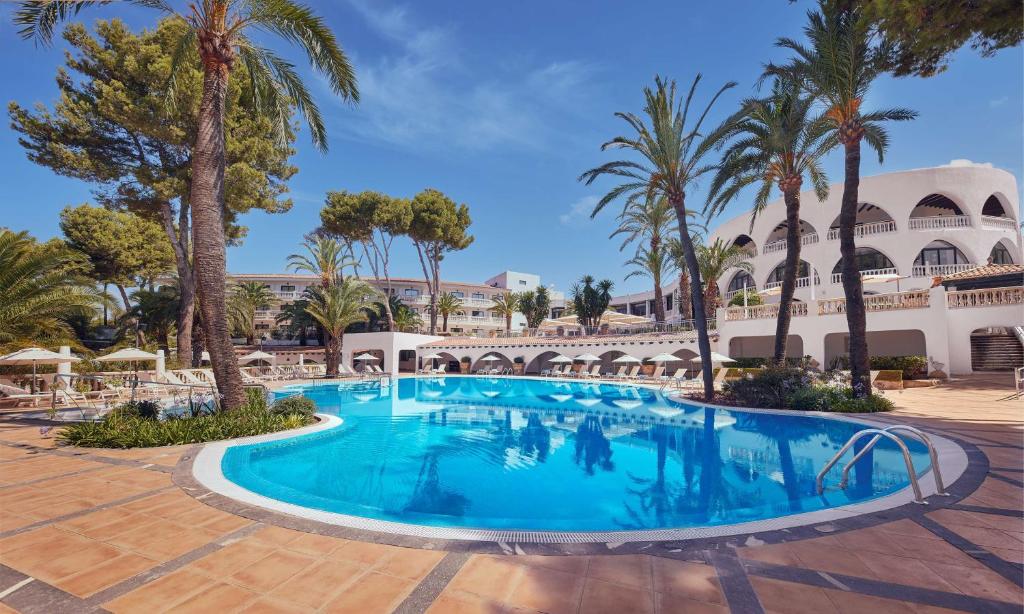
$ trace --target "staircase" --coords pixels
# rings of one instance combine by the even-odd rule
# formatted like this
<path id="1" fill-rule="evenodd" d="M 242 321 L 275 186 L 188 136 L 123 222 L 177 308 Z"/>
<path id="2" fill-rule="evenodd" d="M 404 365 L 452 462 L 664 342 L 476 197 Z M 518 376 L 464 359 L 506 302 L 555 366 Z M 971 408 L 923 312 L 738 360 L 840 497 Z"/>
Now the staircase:
<path id="1" fill-rule="evenodd" d="M 1024 366 L 1024 347 L 1014 334 L 1008 332 L 971 336 L 971 349 L 972 367 L 974 371 L 1008 371 Z"/>

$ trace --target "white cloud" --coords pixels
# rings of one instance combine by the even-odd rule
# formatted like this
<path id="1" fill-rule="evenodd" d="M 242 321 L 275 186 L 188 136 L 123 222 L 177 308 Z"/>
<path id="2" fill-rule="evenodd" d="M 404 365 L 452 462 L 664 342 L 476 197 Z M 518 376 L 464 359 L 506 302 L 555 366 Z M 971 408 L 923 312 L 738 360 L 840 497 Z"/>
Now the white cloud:
<path id="1" fill-rule="evenodd" d="M 1000 107 L 1001 106 L 1008 102 L 1009 98 L 1008 96 L 1004 96 L 999 98 L 993 99 L 989 101 L 989 106 L 992 108 Z"/>
<path id="2" fill-rule="evenodd" d="M 395 47 L 394 51 L 371 61 L 355 58 L 361 96 L 360 104 L 343 112 L 337 119 L 337 128 L 360 140 L 386 143 L 404 148 L 435 150 L 458 148 L 471 152 L 504 147 L 533 150 L 549 140 L 568 138 L 560 130 L 560 120 L 584 99 L 588 78 L 593 72 L 591 65 L 572 60 L 537 66 L 509 66 L 491 62 L 485 77 L 479 77 L 461 60 L 465 53 L 458 45 L 456 32 L 451 29 L 415 23 L 406 8 L 394 6 L 385 8 L 362 0 L 349 0 L 351 4 L 373 30 Z"/>
<path id="3" fill-rule="evenodd" d="M 559 220 L 562 225 L 569 226 L 578 226 L 591 222 L 591 214 L 599 199 L 597 196 L 585 196 L 574 202 L 569 207 L 569 211 L 560 215 Z"/>

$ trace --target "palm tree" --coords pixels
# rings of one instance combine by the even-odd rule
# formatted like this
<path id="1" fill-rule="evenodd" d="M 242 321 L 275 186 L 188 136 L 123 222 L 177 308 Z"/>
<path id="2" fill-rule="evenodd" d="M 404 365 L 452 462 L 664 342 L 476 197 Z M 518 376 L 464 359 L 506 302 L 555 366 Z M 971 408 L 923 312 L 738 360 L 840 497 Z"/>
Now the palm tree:
<path id="1" fill-rule="evenodd" d="M 448 332 L 448 321 L 449 317 L 459 311 L 463 304 L 461 300 L 450 292 L 444 292 L 438 298 L 436 306 L 436 311 L 442 318 L 442 332 Z"/>
<path id="2" fill-rule="evenodd" d="M 570 301 L 567 305 L 566 313 L 576 314 L 578 323 L 585 328 L 592 329 L 599 327 L 603 315 L 610 303 L 613 284 L 610 280 L 605 279 L 595 284 L 595 279 L 591 275 L 586 275 L 570 289 Z"/>
<path id="3" fill-rule="evenodd" d="M 717 238 L 711 245 L 697 244 L 697 255 L 701 276 L 704 281 L 704 300 L 707 317 L 712 318 L 721 302 L 718 281 L 730 270 L 734 268 L 750 273 L 755 269 L 749 261 L 750 253 L 744 248 Z"/>
<path id="4" fill-rule="evenodd" d="M 634 257 L 624 263 L 627 267 L 634 267 L 624 278 L 628 280 L 633 277 L 649 277 L 652 281 L 654 286 L 655 318 L 657 322 L 665 322 L 665 307 L 661 287 L 663 278 L 671 274 L 676 265 L 668 250 L 668 243 L 658 243 L 656 247 L 640 245 Z"/>
<path id="5" fill-rule="evenodd" d="M 133 293 L 131 298 L 134 302 L 134 306 L 130 312 L 132 317 L 144 324 L 161 349 L 169 351 L 169 337 L 172 326 L 176 324 L 178 317 L 180 294 L 177 285 L 165 285 L 155 290 L 141 289 Z"/>
<path id="6" fill-rule="evenodd" d="M 781 363 L 785 359 L 792 304 L 799 269 L 801 245 L 800 226 L 800 191 L 805 175 L 809 178 L 819 201 L 825 201 L 829 191 L 827 178 L 821 167 L 823 157 L 839 143 L 824 118 L 812 117 L 813 98 L 801 94 L 799 84 L 790 80 L 775 79 L 770 97 L 744 101 L 742 115 L 733 127 L 733 135 L 739 138 L 725 151 L 722 164 L 712 183 L 708 206 L 704 209 L 708 217 L 718 214 L 745 187 L 755 184 L 759 186 L 754 198 L 751 226 L 767 205 L 773 186 L 778 185 L 786 205 L 787 247 L 775 340 L 774 361 Z"/>
<path id="7" fill-rule="evenodd" d="M 256 311 L 277 301 L 276 295 L 264 284 L 260 282 L 245 282 L 234 285 L 228 300 L 228 315 L 231 328 L 240 332 L 246 337 L 246 342 L 249 346 L 255 343 L 256 331 Z"/>
<path id="8" fill-rule="evenodd" d="M 404 332 L 412 330 L 416 330 L 422 326 L 422 319 L 420 315 L 404 304 L 401 304 L 398 309 L 394 309 L 392 315 L 396 331 L 400 332 Z"/>
<path id="9" fill-rule="evenodd" d="M 325 287 L 309 287 L 306 292 L 309 303 L 306 309 L 310 316 L 320 324 L 326 335 L 325 354 L 328 376 L 337 376 L 338 367 L 344 332 L 347 327 L 355 323 L 368 321 L 367 311 L 375 309 L 374 301 L 379 297 L 378 291 L 364 281 L 353 278 L 333 281 Z"/>
<path id="10" fill-rule="evenodd" d="M 646 102 L 644 110 L 650 125 L 633 113 L 619 112 L 615 115 L 626 121 L 635 134 L 629 137 L 619 136 L 605 143 L 601 149 L 626 149 L 639 155 L 644 161 L 622 160 L 610 162 L 583 173 L 580 179 L 588 185 L 602 175 L 622 176 L 626 181 L 615 187 L 599 200 L 592 214 L 596 215 L 610 202 L 625 196 L 627 208 L 649 198 L 666 198 L 676 214 L 679 236 L 690 283 L 700 355 L 704 364 L 710 364 L 711 351 L 697 259 L 687 220 L 686 194 L 702 176 L 715 170 L 717 166 L 704 159 L 727 138 L 731 119 L 709 131 L 704 130 L 703 125 L 711 109 L 723 92 L 735 86 L 735 82 L 728 82 L 714 94 L 691 127 L 687 125 L 692 100 L 701 78 L 699 74 L 694 80 L 684 103 L 677 102 L 675 82 L 655 77 L 655 88 L 645 87 L 644 92 Z M 710 400 L 714 393 L 711 369 L 703 369 L 705 397 Z"/>
<path id="11" fill-rule="evenodd" d="M 506 292 L 502 294 L 492 297 L 493 304 L 490 308 L 493 312 L 500 316 L 505 318 L 506 326 L 506 334 L 511 332 L 513 316 L 519 311 L 518 298 L 516 294 L 511 292 Z"/>
<path id="12" fill-rule="evenodd" d="M 229 0 L 196 0 L 184 15 L 175 11 L 168 0 L 131 0 L 133 4 L 154 8 L 187 24 L 174 56 L 169 89 L 174 90 L 174 77 L 187 62 L 201 62 L 204 74 L 202 97 L 198 105 L 196 141 L 191 153 L 191 182 L 189 199 L 193 217 L 193 254 L 197 287 L 202 297 L 200 308 L 206 323 L 207 347 L 225 408 L 239 408 L 246 403 L 238 362 L 231 342 L 226 301 L 226 266 L 224 222 L 224 181 L 226 157 L 224 133 L 225 105 L 229 79 L 236 61 L 245 66 L 253 87 L 254 100 L 271 119 L 282 137 L 288 129 L 288 107 L 293 104 L 304 116 L 315 146 L 326 151 L 326 129 L 312 96 L 291 62 L 251 40 L 245 33 L 252 30 L 275 34 L 304 50 L 311 66 L 324 75 L 330 88 L 344 100 L 359 100 L 354 71 L 332 32 L 311 9 L 292 0 L 249 0 L 240 3 Z M 77 15 L 84 7 L 102 3 L 74 0 L 24 0 L 14 16 L 22 37 L 50 42 L 57 24 Z"/>
<path id="13" fill-rule="evenodd" d="M 861 140 L 876 151 L 881 162 L 888 144 L 888 134 L 881 124 L 885 121 L 907 121 L 917 116 L 913 110 L 901 108 L 862 112 L 861 105 L 875 79 L 885 71 L 884 54 L 870 45 L 870 25 L 862 18 L 860 4 L 820 2 L 819 11 L 808 11 L 808 23 L 804 29 L 809 45 L 787 38 L 779 38 L 776 45 L 793 51 L 795 56 L 789 63 L 779 66 L 768 64 L 765 74 L 795 81 L 817 101 L 825 106 L 824 116 L 836 140 L 845 147 L 844 184 L 839 220 L 842 281 L 846 300 L 845 308 L 850 337 L 851 380 L 855 396 L 864 397 L 871 392 L 866 329 L 866 317 L 862 284 L 856 258 L 855 232 L 860 172 Z"/>
<path id="14" fill-rule="evenodd" d="M 661 260 L 664 254 L 663 245 L 666 237 L 677 232 L 674 210 L 664 197 L 658 198 L 646 199 L 624 209 L 619 216 L 619 226 L 608 238 L 625 235 L 620 251 L 635 240 L 647 241 L 646 253 L 649 257 L 658 256 Z M 635 273 L 650 276 L 654 285 L 655 311 L 655 320 L 660 323 L 665 321 L 665 308 L 661 283 L 663 270 L 659 267 L 654 269 L 648 268 L 646 273 Z M 638 249 L 637 258 L 641 255 Z"/>
<path id="15" fill-rule="evenodd" d="M 316 324 L 306 310 L 309 301 L 301 299 L 290 303 L 282 305 L 280 311 L 275 318 L 275 324 L 279 326 L 283 326 L 289 334 L 298 336 L 300 346 L 306 346 L 308 338 L 308 329 Z"/>
<path id="16" fill-rule="evenodd" d="M 68 321 L 76 317 L 90 318 L 96 315 L 100 307 L 111 302 L 92 282 L 81 274 L 75 255 L 68 250 L 52 245 L 40 245 L 25 232 L 15 232 L 0 228 L 0 345 L 20 346 L 49 344 L 75 339 Z"/>
<path id="17" fill-rule="evenodd" d="M 308 254 L 292 254 L 288 256 L 288 269 L 292 271 L 309 273 L 319 278 L 321 287 L 326 289 L 333 282 L 344 278 L 343 272 L 345 267 L 355 266 L 355 262 L 347 257 L 345 245 L 333 238 L 325 236 L 318 236 L 304 242 L 303 246 Z"/>

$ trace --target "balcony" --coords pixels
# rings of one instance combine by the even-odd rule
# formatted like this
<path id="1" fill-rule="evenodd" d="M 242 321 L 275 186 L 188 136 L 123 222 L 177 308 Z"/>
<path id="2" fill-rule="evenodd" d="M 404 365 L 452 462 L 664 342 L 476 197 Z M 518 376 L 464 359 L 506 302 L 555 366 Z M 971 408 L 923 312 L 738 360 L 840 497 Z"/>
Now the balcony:
<path id="1" fill-rule="evenodd" d="M 947 216 L 937 216 L 912 218 L 908 221 L 910 230 L 937 230 L 961 228 L 967 228 L 972 226 L 970 217 L 962 215 L 951 215 Z"/>
<path id="2" fill-rule="evenodd" d="M 1024 305 L 1024 287 L 1006 287 L 1000 288 L 981 289 L 947 292 L 947 304 L 950 309 L 1015 305 Z"/>
<path id="3" fill-rule="evenodd" d="M 277 291 L 273 293 L 279 298 L 277 299 L 286 300 L 293 300 L 301 298 L 303 292 L 293 291 Z"/>
<path id="4" fill-rule="evenodd" d="M 750 307 L 731 307 L 726 310 L 726 321 L 735 321 L 761 319 L 777 319 L 779 313 L 780 305 L 777 303 L 773 304 L 767 304 Z M 803 302 L 793 302 L 790 306 L 790 312 L 793 317 L 806 316 L 808 313 L 808 304 Z"/>
<path id="5" fill-rule="evenodd" d="M 878 269 L 860 270 L 861 277 L 879 275 L 898 275 L 898 272 L 896 268 L 882 268 Z M 842 284 L 842 273 L 831 273 L 831 284 Z"/>
<path id="6" fill-rule="evenodd" d="M 801 277 L 796 280 L 796 287 L 799 288 L 810 287 L 810 277 Z M 774 288 L 782 286 L 782 281 L 777 281 L 773 282 L 766 282 L 764 285 L 764 290 L 768 290 Z M 820 279 L 815 275 L 815 286 L 820 285 Z"/>
<path id="7" fill-rule="evenodd" d="M 870 312 L 877 312 L 929 308 L 929 290 L 917 290 L 905 292 L 888 294 L 870 295 L 864 296 L 865 311 Z M 825 315 L 846 314 L 846 299 L 842 298 L 818 300 L 818 315 Z"/>
<path id="8" fill-rule="evenodd" d="M 786 251 L 787 249 L 787 241 L 784 239 L 766 243 L 762 249 L 762 254 L 767 254 Z M 819 242 L 819 237 L 816 231 L 802 235 L 800 244 L 805 246 Z"/>
<path id="9" fill-rule="evenodd" d="M 916 265 L 912 266 L 912 277 L 942 277 L 972 269 L 979 265 L 967 263 L 960 264 L 938 264 Z"/>
<path id="10" fill-rule="evenodd" d="M 279 312 L 281 311 L 277 310 L 255 310 L 254 315 L 255 319 L 259 320 L 263 320 L 274 319 Z"/>
<path id="11" fill-rule="evenodd" d="M 854 229 L 854 235 L 858 238 L 880 234 L 896 232 L 897 228 L 895 222 L 890 220 L 890 221 L 877 222 L 861 224 L 857 224 Z M 839 236 L 839 228 L 829 229 L 827 236 L 827 241 L 838 240 Z"/>
<path id="12" fill-rule="evenodd" d="M 1012 218 L 982 215 L 981 218 L 981 223 L 982 227 L 995 229 L 1015 231 L 1017 228 L 1017 223 Z"/>

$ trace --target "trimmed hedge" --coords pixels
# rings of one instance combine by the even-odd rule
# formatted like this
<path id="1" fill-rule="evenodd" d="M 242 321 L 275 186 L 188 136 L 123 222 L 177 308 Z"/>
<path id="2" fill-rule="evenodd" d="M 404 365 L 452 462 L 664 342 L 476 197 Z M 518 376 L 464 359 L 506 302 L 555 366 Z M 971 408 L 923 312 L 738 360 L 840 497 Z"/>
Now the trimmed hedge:
<path id="1" fill-rule="evenodd" d="M 898 370 L 903 372 L 903 379 L 914 379 L 927 377 L 928 361 L 925 356 L 913 355 L 911 356 L 870 356 L 869 361 L 870 369 L 879 371 Z M 849 370 L 849 357 L 844 355 L 836 358 L 833 362 L 833 369 Z"/>
<path id="2" fill-rule="evenodd" d="M 728 399 L 740 406 L 773 409 L 790 409 L 808 411 L 825 411 L 849 413 L 869 413 L 892 410 L 893 403 L 884 397 L 873 395 L 860 399 L 853 398 L 852 387 L 831 385 L 819 380 L 815 373 L 800 368 L 771 366 L 761 370 L 750 370 L 738 379 L 725 382 L 723 392 Z"/>

